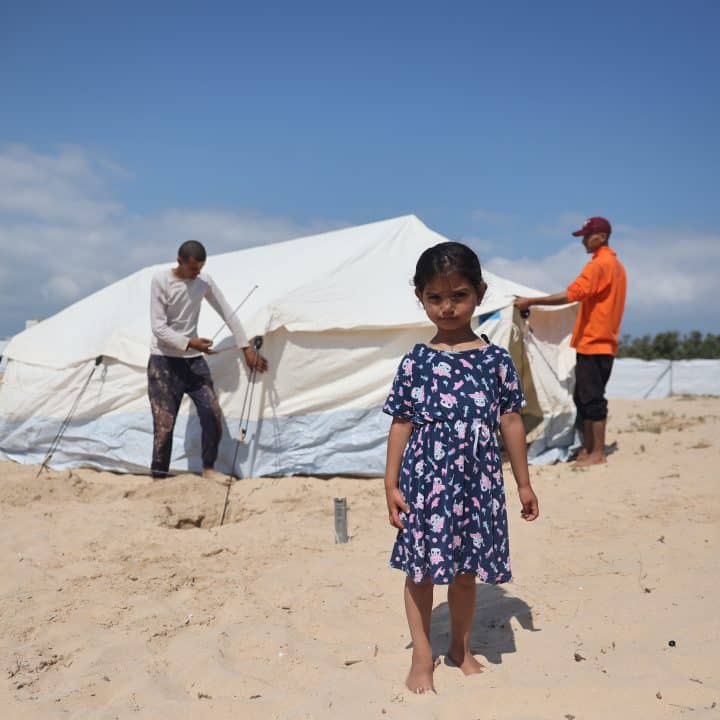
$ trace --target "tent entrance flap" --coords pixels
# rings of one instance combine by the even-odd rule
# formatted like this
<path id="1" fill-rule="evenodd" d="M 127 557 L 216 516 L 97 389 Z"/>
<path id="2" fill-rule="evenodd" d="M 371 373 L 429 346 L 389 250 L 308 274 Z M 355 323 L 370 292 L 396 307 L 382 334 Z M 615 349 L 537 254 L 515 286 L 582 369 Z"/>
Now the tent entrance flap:
<path id="1" fill-rule="evenodd" d="M 520 317 L 519 309 L 514 308 L 512 318 L 512 328 L 508 345 L 508 349 L 519 375 L 521 384 L 527 403 L 521 412 L 525 429 L 526 435 L 530 436 L 533 430 L 542 424 L 544 416 L 539 401 L 526 348 L 526 334 L 524 330 L 526 321 Z"/>

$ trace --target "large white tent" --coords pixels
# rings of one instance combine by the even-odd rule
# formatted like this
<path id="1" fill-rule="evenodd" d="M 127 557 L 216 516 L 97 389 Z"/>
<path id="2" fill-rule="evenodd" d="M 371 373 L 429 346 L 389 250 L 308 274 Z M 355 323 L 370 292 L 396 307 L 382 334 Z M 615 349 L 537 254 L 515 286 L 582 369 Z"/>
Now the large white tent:
<path id="1" fill-rule="evenodd" d="M 414 296 L 410 278 L 420 252 L 445 239 L 412 215 L 209 257 L 206 267 L 234 308 L 258 285 L 237 313 L 249 336 L 262 335 L 270 369 L 256 384 L 246 440 L 240 447 L 235 472 L 241 475 L 322 474 L 335 473 L 366 475 L 383 473 L 388 418 L 379 412 L 400 358 L 414 343 L 428 340 L 433 330 Z M 89 466 L 123 472 L 146 472 L 152 448 L 152 421 L 146 393 L 146 368 L 150 335 L 149 292 L 151 277 L 162 265 L 143 269 L 99 291 L 14 337 L 5 350 L 8 363 L 0 395 L 0 457 L 26 463 L 40 463 L 69 412 L 75 408 L 52 462 L 52 467 Z M 531 329 L 512 312 L 512 296 L 540 293 L 486 272 L 489 289 L 477 315 L 482 328 L 496 342 L 511 348 L 531 398 L 528 417 L 533 457 L 549 459 L 560 458 L 573 438 L 574 409 L 570 394 L 575 357 L 568 344 L 575 308 L 533 310 Z M 231 469 L 249 376 L 227 328 L 223 328 L 215 344 L 222 352 L 208 358 L 226 422 L 217 468 L 228 473 Z M 176 424 L 171 469 L 197 471 L 200 454 L 199 424 L 191 403 L 186 397 Z M 223 322 L 207 304 L 201 312 L 200 334 L 213 338 Z"/>

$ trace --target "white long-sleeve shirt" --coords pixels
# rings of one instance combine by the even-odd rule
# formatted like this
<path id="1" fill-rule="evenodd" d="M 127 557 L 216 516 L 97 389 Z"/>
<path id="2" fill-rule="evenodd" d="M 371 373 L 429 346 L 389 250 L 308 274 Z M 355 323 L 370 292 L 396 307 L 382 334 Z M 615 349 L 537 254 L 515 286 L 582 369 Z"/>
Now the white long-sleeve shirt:
<path id="1" fill-rule="evenodd" d="M 151 287 L 150 311 L 152 335 L 150 350 L 151 355 L 161 355 L 184 358 L 197 357 L 203 353 L 187 347 L 189 340 L 197 336 L 197 326 L 202 301 L 204 297 L 227 324 L 234 336 L 238 347 L 245 347 L 249 344 L 244 329 L 219 289 L 210 276 L 202 272 L 195 278 L 188 280 L 177 278 L 170 268 L 159 272 L 153 277 Z"/>

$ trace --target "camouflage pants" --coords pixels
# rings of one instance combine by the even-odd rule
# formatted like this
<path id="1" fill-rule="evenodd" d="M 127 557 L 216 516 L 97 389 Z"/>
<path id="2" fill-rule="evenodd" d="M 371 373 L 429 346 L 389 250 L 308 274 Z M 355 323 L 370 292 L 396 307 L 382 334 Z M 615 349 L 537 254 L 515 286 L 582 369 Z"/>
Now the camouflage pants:
<path id="1" fill-rule="evenodd" d="M 153 418 L 154 441 L 151 469 L 153 477 L 165 477 L 168 473 L 171 457 L 174 426 L 183 396 L 186 392 L 195 404 L 202 431 L 201 439 L 203 468 L 213 468 L 216 459 L 222 430 L 222 413 L 214 389 L 208 365 L 203 357 L 179 358 L 151 354 L 148 365 L 148 392 Z"/>

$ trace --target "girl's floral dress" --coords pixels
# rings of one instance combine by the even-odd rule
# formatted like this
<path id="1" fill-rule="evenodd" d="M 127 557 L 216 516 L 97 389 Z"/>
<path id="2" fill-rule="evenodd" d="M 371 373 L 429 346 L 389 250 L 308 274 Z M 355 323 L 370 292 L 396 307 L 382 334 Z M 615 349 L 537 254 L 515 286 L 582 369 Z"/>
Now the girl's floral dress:
<path id="1" fill-rule="evenodd" d="M 418 343 L 402 360 L 383 410 L 387 414 L 410 421 L 414 427 L 403 457 L 399 480 L 399 488 L 410 508 L 409 514 L 400 514 L 404 527 L 398 533 L 390 561 L 391 567 L 403 570 L 416 584 L 428 575 L 434 584 L 450 584 L 457 573 L 472 573 L 485 583 L 502 583 L 511 580 L 505 496 L 497 434 L 501 414 L 520 411 L 525 402 L 511 357 L 505 349 L 491 344 L 481 348 L 455 352 L 436 350 Z"/>

